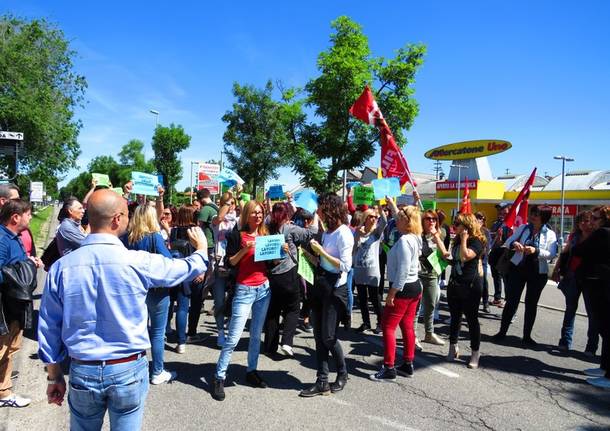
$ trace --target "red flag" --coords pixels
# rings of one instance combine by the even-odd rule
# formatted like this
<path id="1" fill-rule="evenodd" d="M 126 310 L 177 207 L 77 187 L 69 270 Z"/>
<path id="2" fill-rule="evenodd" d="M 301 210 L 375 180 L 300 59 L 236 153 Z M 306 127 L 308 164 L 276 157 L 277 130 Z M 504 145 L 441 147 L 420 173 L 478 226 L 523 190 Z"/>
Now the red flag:
<path id="1" fill-rule="evenodd" d="M 514 202 L 511 207 L 509 212 L 504 221 L 504 224 L 511 229 L 527 222 L 528 216 L 528 201 L 531 189 L 535 179 L 537 168 L 534 168 L 529 178 Z"/>
<path id="2" fill-rule="evenodd" d="M 462 200 L 462 201 L 459 212 L 463 214 L 471 214 L 472 212 L 470 196 L 469 195 L 468 179 L 466 176 L 466 184 L 464 190 L 464 194 Z"/>
<path id="3" fill-rule="evenodd" d="M 349 110 L 350 114 L 364 122 L 371 125 L 376 125 L 376 119 L 383 119 L 383 116 L 371 91 L 367 85 L 365 89 Z"/>
<path id="4" fill-rule="evenodd" d="M 398 177 L 401 186 L 410 181 L 415 188 L 416 184 L 413 179 L 406 160 L 402 152 L 395 142 L 395 139 L 380 110 L 369 87 L 367 85 L 362 93 L 349 110 L 350 114 L 364 122 L 378 127 L 380 133 L 381 153 L 381 162 L 380 164 L 383 178 L 394 177 Z"/>

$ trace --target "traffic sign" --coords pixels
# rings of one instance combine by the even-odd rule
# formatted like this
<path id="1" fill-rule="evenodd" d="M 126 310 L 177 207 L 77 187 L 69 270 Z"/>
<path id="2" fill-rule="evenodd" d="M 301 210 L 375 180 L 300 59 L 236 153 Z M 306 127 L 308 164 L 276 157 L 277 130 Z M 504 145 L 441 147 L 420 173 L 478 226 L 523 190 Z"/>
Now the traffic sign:
<path id="1" fill-rule="evenodd" d="M 23 132 L 0 131 L 0 139 L 17 140 L 22 141 L 24 137 L 24 136 Z"/>

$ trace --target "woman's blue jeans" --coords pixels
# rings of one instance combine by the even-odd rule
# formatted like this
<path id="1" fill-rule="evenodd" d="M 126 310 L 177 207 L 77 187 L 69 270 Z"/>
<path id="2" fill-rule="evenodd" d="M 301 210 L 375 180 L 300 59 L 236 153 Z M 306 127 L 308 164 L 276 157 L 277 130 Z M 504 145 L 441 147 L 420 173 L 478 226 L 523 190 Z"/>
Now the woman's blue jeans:
<path id="1" fill-rule="evenodd" d="M 151 374 L 153 377 L 159 374 L 163 371 L 164 359 L 164 350 L 165 346 L 164 337 L 165 330 L 168 317 L 170 300 L 170 293 L 168 288 L 153 288 L 148 291 L 146 303 L 148 311 L 149 321 L 148 331 L 151 344 L 152 360 L 152 365 Z"/>
<path id="2" fill-rule="evenodd" d="M 189 308 L 190 304 L 190 296 L 186 296 L 183 292 L 182 286 L 179 286 L 176 296 L 177 309 L 176 310 L 176 331 L 178 342 L 178 344 L 186 344 L 186 332 Z M 170 322 L 173 315 L 173 301 L 170 301 L 170 310 L 168 315 L 166 331 L 168 334 L 171 330 Z"/>
<path id="3" fill-rule="evenodd" d="M 216 323 L 217 329 L 219 333 L 224 330 L 224 313 L 225 299 L 226 285 L 227 279 L 222 277 L 216 276 L 215 279 L 212 292 L 213 296 L 214 306 L 214 315 Z"/>
<path id="4" fill-rule="evenodd" d="M 270 301 L 270 293 L 269 282 L 267 281 L 262 285 L 253 287 L 238 284 L 235 288 L 235 294 L 232 305 L 232 315 L 229 324 L 228 334 L 224 345 L 220 354 L 216 368 L 216 378 L 219 380 L 224 380 L 230 362 L 231 356 L 240 339 L 251 310 L 252 316 L 250 327 L 250 335 L 248 351 L 248 363 L 247 370 L 248 372 L 256 370 L 260 351 L 261 339 L 261 335 Z"/>
<path id="5" fill-rule="evenodd" d="M 583 294 L 584 304 L 588 317 L 587 344 L 585 350 L 595 353 L 597 351 L 599 340 L 599 331 L 596 324 L 593 320 L 591 310 L 592 306 L 590 296 L 587 291 L 583 291 L 582 287 L 573 274 L 567 274 L 560 282 L 558 287 L 564 295 L 566 304 L 559 345 L 564 346 L 568 348 L 572 347 L 575 318 L 581 293 Z"/>

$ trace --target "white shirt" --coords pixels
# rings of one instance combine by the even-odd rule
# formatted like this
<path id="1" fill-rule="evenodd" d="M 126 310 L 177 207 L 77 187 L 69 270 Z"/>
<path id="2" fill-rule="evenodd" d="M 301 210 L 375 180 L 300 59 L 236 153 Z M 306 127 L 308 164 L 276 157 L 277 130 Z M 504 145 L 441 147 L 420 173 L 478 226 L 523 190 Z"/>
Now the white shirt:
<path id="1" fill-rule="evenodd" d="M 354 243 L 354 238 L 350 228 L 346 225 L 342 224 L 331 233 L 324 233 L 322 237 L 322 246 L 328 254 L 340 260 L 340 265 L 338 269 L 323 256 L 320 256 L 320 264 L 323 269 L 329 272 L 341 274 L 335 286 L 337 287 L 347 283 L 347 274 L 350 270 L 352 266 L 352 251 Z"/>
<path id="2" fill-rule="evenodd" d="M 401 236 L 388 253 L 387 258 L 387 267 L 388 279 L 392 284 L 392 288 L 402 290 L 405 284 L 414 282 L 418 280 L 419 264 L 419 257 L 421 253 L 422 243 L 421 237 L 411 234 L 406 234 Z"/>

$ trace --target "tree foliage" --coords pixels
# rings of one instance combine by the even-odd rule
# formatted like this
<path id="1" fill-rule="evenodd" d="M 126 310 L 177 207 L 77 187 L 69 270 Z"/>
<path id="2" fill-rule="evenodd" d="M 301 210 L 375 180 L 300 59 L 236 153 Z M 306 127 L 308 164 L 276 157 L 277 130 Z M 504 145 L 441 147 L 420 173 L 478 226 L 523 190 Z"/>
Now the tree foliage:
<path id="1" fill-rule="evenodd" d="M 223 137 L 225 143 L 224 147 L 229 165 L 238 172 L 247 184 L 247 190 L 256 190 L 256 186 L 262 186 L 267 180 L 278 177 L 277 169 L 288 162 L 287 152 L 289 143 L 291 142 L 287 125 L 287 117 L 289 113 L 285 105 L 273 99 L 273 84 L 269 80 L 264 88 L 260 89 L 250 85 L 241 85 L 236 82 L 233 86 L 233 94 L 236 99 L 231 111 L 226 112 L 222 119 L 228 125 Z"/>
<path id="2" fill-rule="evenodd" d="M 168 127 L 157 125 L 153 138 L 152 146 L 154 153 L 154 165 L 158 173 L 163 175 L 165 189 L 168 190 L 168 197 L 171 201 L 175 185 L 182 177 L 182 163 L 178 156 L 179 154 L 190 146 L 190 136 L 186 134 L 182 126 L 172 124 Z"/>
<path id="3" fill-rule="evenodd" d="M 339 184 L 338 174 L 343 170 L 361 167 L 375 152 L 374 142 L 378 139 L 376 131 L 351 117 L 348 110 L 367 84 L 374 90 L 380 107 L 395 135 L 398 144 L 402 145 L 407 141 L 403 133 L 410 128 L 418 112 L 418 105 L 413 96 L 412 86 L 416 72 L 423 62 L 425 45 L 408 45 L 398 50 L 394 58 L 372 57 L 367 38 L 362 32 L 362 27 L 343 15 L 332 22 L 331 47 L 319 55 L 317 64 L 321 75 L 308 82 L 305 88 L 307 106 L 313 109 L 315 113 L 313 120 L 308 120 L 301 116 L 290 125 L 295 147 L 292 163 L 293 169 L 302 176 L 304 183 L 319 190 L 336 190 Z"/>
<path id="4" fill-rule="evenodd" d="M 44 181 L 49 192 L 53 192 L 59 176 L 74 166 L 80 151 L 77 137 L 82 124 L 74 116 L 74 109 L 83 105 L 83 96 L 87 85 L 84 77 L 75 72 L 73 61 L 76 55 L 62 31 L 44 19 L 28 21 L 4 14 L 0 19 L 0 129 L 24 133 L 23 148 L 19 158 L 21 172 L 27 175 L 31 180 Z M 0 160 L 0 168 L 8 172 L 10 176 L 14 175 L 14 161 L 5 157 Z"/>

